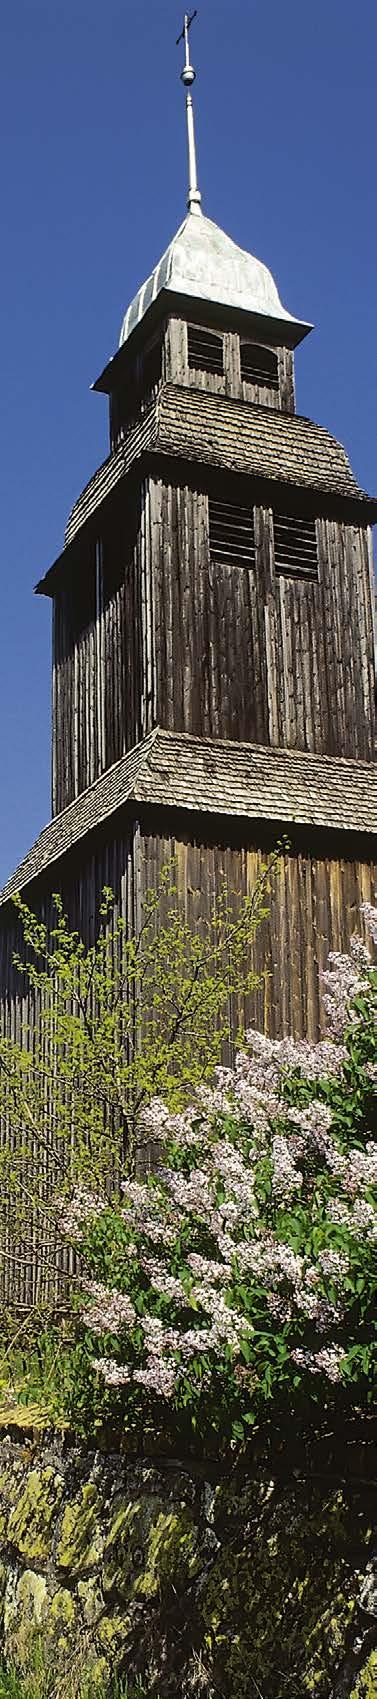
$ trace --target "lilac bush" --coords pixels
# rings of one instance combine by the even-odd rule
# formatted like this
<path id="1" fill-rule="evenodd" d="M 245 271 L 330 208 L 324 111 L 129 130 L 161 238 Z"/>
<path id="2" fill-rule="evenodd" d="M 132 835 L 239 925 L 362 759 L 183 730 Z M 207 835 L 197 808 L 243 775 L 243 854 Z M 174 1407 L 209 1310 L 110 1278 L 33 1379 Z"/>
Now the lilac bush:
<path id="1" fill-rule="evenodd" d="M 373 1318 L 377 1281 L 377 1150 L 375 1116 L 376 1040 L 376 973 L 367 947 L 355 937 L 348 956 L 332 955 L 322 981 L 329 1033 L 317 1046 L 250 1032 L 233 1068 L 217 1068 L 213 1086 L 200 1087 L 188 1107 L 176 1113 L 156 1098 L 143 1113 L 143 1132 L 156 1157 L 147 1178 L 125 1178 L 120 1205 L 81 1190 L 65 1210 L 65 1231 L 80 1250 L 87 1270 L 77 1297 L 77 1365 L 71 1409 L 93 1425 L 112 1414 L 130 1429 L 165 1424 L 222 1445 L 240 1441 L 266 1404 L 292 1411 L 332 1397 L 359 1402 L 369 1398 L 375 1360 Z M 364 920 L 371 939 L 377 936 L 377 911 L 364 904 Z"/>

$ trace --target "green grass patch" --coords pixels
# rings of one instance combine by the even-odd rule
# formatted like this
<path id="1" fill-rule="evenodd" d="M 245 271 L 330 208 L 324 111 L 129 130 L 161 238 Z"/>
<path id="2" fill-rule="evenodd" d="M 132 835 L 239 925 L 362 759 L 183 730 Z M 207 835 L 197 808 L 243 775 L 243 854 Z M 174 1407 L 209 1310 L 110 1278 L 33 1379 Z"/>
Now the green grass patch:
<path id="1" fill-rule="evenodd" d="M 68 1690 L 65 1694 L 63 1678 L 59 1679 L 58 1688 L 56 1684 L 56 1677 L 52 1674 L 48 1674 L 44 1665 L 37 1658 L 33 1672 L 22 1674 L 11 1668 L 0 1667 L 0 1699 L 55 1699 L 55 1694 L 59 1691 L 59 1699 L 71 1699 Z M 138 1682 L 130 1687 L 127 1682 L 119 1683 L 115 1681 L 111 1685 L 104 1688 L 86 1683 L 75 1696 L 75 1699 L 149 1699 L 144 1685 Z"/>

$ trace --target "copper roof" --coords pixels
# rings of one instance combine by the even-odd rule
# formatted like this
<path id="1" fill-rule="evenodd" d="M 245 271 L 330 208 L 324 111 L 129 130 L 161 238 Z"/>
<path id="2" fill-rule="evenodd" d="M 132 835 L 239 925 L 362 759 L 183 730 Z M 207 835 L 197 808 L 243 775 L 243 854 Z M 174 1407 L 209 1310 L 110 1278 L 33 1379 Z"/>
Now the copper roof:
<path id="1" fill-rule="evenodd" d="M 241 311 L 279 322 L 290 335 L 288 340 L 299 341 L 312 327 L 295 319 L 282 305 L 273 276 L 265 264 L 240 247 L 211 219 L 196 211 L 188 214 L 150 275 L 140 288 L 126 312 L 122 323 L 119 346 L 123 346 L 162 291 Z"/>

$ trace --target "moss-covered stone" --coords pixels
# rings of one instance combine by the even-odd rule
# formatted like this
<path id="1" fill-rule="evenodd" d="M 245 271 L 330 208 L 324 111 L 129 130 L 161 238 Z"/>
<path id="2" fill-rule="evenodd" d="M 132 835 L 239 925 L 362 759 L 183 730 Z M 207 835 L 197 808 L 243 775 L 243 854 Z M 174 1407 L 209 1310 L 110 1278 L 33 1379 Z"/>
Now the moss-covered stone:
<path id="1" fill-rule="evenodd" d="M 81 1489 L 80 1495 L 65 1507 L 60 1534 L 56 1550 L 56 1561 L 59 1567 L 75 1577 L 98 1567 L 102 1557 L 104 1540 L 101 1528 L 100 1501 L 98 1491 L 94 1483 L 89 1481 Z"/>
<path id="2" fill-rule="evenodd" d="M 101 1587 L 97 1574 L 95 1577 L 91 1577 L 84 1581 L 79 1581 L 77 1587 L 77 1593 L 80 1610 L 83 1621 L 87 1626 L 93 1626 L 104 1612 L 104 1601 Z"/>
<path id="3" fill-rule="evenodd" d="M 350 1699 L 377 1699 L 377 1650 L 371 1652 L 369 1659 L 360 1673 L 356 1686 L 350 1696 Z"/>
<path id="4" fill-rule="evenodd" d="M 45 1577 L 27 1568 L 17 1580 L 12 1575 L 12 1584 L 7 1589 L 5 1600 L 4 1623 L 6 1638 L 7 1654 L 22 1668 L 27 1668 L 31 1661 L 37 1636 L 44 1626 L 48 1607 L 47 1585 Z"/>
<path id="5" fill-rule="evenodd" d="M 321 1487 L 276 1483 L 266 1496 L 264 1482 L 244 1483 L 239 1495 L 225 1485 L 217 1495 L 216 1521 L 222 1535 L 221 1550 L 208 1579 L 202 1606 L 206 1640 L 216 1679 L 221 1673 L 225 1691 L 246 1699 L 250 1691 L 250 1669 L 266 1699 L 292 1699 L 292 1694 L 329 1699 L 333 1677 L 349 1643 L 358 1594 L 351 1580 L 356 1518 L 358 1543 L 361 1537 L 368 1555 L 368 1519 L 358 1503 L 348 1501 L 343 1489 L 327 1494 L 325 1501 Z"/>
<path id="6" fill-rule="evenodd" d="M 133 1598 L 147 1600 L 157 1596 L 169 1583 L 177 1589 L 181 1589 L 195 1572 L 195 1565 L 198 1561 L 198 1533 L 189 1507 L 184 1502 L 167 1509 L 166 1502 L 156 1497 L 148 1497 L 128 1503 L 118 1501 L 110 1526 L 104 1549 L 103 1582 L 104 1593 L 116 1593 L 125 1600 Z"/>
<path id="7" fill-rule="evenodd" d="M 118 1657 L 120 1651 L 124 1651 L 125 1645 L 132 1632 L 132 1620 L 130 1616 L 117 1610 L 114 1615 L 103 1616 L 96 1630 L 96 1641 L 112 1663 Z"/>
<path id="8" fill-rule="evenodd" d="M 45 1613 L 44 1634 L 44 1641 L 46 1653 L 46 1660 L 50 1665 L 53 1660 L 56 1667 L 64 1666 L 69 1658 L 74 1652 L 77 1629 L 77 1607 L 70 1591 L 64 1588 L 58 1588 L 48 1602 Z"/>
<path id="9" fill-rule="evenodd" d="M 138 1670 L 150 1699 L 186 1699 L 189 1693 L 219 1692 L 222 1699 L 248 1699 L 256 1689 L 267 1699 L 331 1699 L 340 1691 L 343 1699 L 377 1699 L 377 1653 L 370 1650 L 377 1595 L 371 1552 L 372 1495 L 365 1483 L 369 1462 L 352 1448 L 352 1470 L 347 1487 L 347 1468 L 342 1468 L 343 1484 L 336 1486 L 333 1461 L 310 1477 L 310 1465 L 292 1474 L 278 1457 L 279 1476 L 264 1459 L 214 1485 L 205 1484 L 204 1471 L 131 1463 L 120 1457 L 101 1458 L 50 1440 L 46 1446 L 8 1441 L 1 1445 L 0 1618 L 5 1652 L 25 1669 L 37 1642 L 46 1666 L 46 1691 L 57 1699 L 81 1699 L 94 1675 L 101 1690 L 119 1672 L 128 1671 L 131 1688 Z M 359 1676 L 345 1677 L 344 1672 L 355 1667 L 365 1637 L 365 1665 Z"/>
<path id="10" fill-rule="evenodd" d="M 51 1547 L 51 1525 L 61 1500 L 64 1482 L 51 1465 L 41 1469 L 33 1468 L 28 1475 L 23 1490 L 15 1502 L 9 1517 L 7 1528 L 7 1540 L 27 1561 L 40 1563 L 48 1559 Z"/>

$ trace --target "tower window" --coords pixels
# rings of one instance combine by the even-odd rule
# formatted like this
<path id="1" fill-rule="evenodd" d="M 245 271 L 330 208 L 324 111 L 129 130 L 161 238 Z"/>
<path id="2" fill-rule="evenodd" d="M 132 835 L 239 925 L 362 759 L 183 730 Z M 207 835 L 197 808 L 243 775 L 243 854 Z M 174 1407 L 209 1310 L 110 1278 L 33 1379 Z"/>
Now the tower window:
<path id="1" fill-rule="evenodd" d="M 276 353 L 268 348 L 241 341 L 241 378 L 244 382 L 275 390 L 279 390 L 278 358 Z"/>
<path id="2" fill-rule="evenodd" d="M 188 326 L 188 361 L 190 369 L 195 369 L 222 376 L 224 372 L 224 348 L 222 336 L 199 329 L 193 326 Z"/>
<path id="3" fill-rule="evenodd" d="M 209 499 L 209 532 L 211 561 L 217 565 L 239 565 L 249 568 L 253 566 L 255 561 L 255 548 L 253 514 L 252 508 L 239 504 L 221 502 Z"/>
<path id="4" fill-rule="evenodd" d="M 274 514 L 274 547 L 276 572 L 280 575 L 312 581 L 318 581 L 318 558 L 315 519 L 288 515 Z"/>

